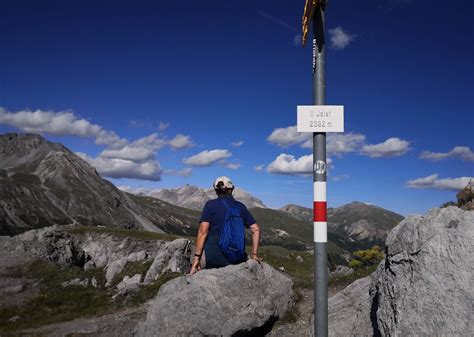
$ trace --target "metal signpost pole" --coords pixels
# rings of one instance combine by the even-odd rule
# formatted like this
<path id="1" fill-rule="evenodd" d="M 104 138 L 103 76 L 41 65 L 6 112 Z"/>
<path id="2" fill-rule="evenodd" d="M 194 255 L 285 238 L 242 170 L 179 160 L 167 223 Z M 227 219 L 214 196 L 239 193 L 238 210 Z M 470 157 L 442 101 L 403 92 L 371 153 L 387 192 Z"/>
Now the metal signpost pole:
<path id="1" fill-rule="evenodd" d="M 328 278 L 327 271 L 327 225 L 326 172 L 327 168 L 326 159 L 326 132 L 313 132 L 313 171 L 314 193 L 314 202 L 313 206 L 314 214 L 314 276 L 315 284 L 314 301 L 315 309 L 314 328 L 315 336 L 320 337 L 324 337 L 328 336 L 328 297 L 327 282 Z M 325 22 L 324 4 L 319 3 L 314 11 L 313 24 L 313 99 L 315 105 L 324 106 L 325 104 L 326 85 L 325 76 L 325 45 L 324 32 Z"/>
<path id="2" fill-rule="evenodd" d="M 328 337 L 328 296 L 327 283 L 328 279 L 327 258 L 327 220 L 326 175 L 327 170 L 326 155 L 326 132 L 344 132 L 344 105 L 325 105 L 326 84 L 325 77 L 325 0 L 306 0 L 302 23 L 302 45 L 305 47 L 311 23 L 313 27 L 313 96 L 314 106 L 301 105 L 297 106 L 297 132 L 311 132 L 313 136 L 313 167 L 314 201 L 313 205 L 314 215 L 314 283 L 315 287 L 314 296 L 314 335 L 318 337 Z"/>

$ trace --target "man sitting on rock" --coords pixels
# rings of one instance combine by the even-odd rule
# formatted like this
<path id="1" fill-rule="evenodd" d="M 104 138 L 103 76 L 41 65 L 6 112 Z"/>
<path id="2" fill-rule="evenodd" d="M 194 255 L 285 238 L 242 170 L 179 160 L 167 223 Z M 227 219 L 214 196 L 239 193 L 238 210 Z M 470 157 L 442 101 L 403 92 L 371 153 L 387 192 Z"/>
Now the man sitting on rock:
<path id="1" fill-rule="evenodd" d="M 196 242 L 196 248 L 191 269 L 189 274 L 191 275 L 202 268 L 217 268 L 226 266 L 232 264 L 238 264 L 246 261 L 248 257 L 245 251 L 245 228 L 250 229 L 252 236 L 252 250 L 250 258 L 259 261 L 261 259 L 257 256 L 260 235 L 259 226 L 244 204 L 235 200 L 232 196 L 234 186 L 229 178 L 224 176 L 216 179 L 213 185 L 218 197 L 213 200 L 209 200 L 205 205 L 200 220 L 200 224 Z"/>

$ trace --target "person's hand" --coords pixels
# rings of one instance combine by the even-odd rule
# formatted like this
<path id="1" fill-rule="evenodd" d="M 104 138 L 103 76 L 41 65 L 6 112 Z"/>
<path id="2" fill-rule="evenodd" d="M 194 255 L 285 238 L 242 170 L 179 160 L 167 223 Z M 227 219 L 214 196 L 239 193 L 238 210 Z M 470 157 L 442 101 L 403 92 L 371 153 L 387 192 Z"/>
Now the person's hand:
<path id="1" fill-rule="evenodd" d="M 262 260 L 262 258 L 260 258 L 257 254 L 251 253 L 250 258 L 251 259 L 256 260 L 259 264 Z"/>
<path id="2" fill-rule="evenodd" d="M 193 262 L 192 266 L 189 273 L 187 274 L 190 276 L 194 274 L 198 271 L 202 269 L 201 268 L 200 260 L 196 259 Z"/>

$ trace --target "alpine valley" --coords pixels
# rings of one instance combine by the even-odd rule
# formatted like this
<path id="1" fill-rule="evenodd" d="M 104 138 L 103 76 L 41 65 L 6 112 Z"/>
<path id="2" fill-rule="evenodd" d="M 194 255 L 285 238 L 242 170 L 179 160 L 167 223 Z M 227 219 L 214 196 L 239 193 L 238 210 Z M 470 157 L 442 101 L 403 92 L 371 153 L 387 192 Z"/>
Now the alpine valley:
<path id="1" fill-rule="evenodd" d="M 148 194 L 132 194 L 121 190 L 99 175 L 96 170 L 80 157 L 61 144 L 49 142 L 40 135 L 11 133 L 0 136 L 0 235 L 15 235 L 29 230 L 55 225 L 78 224 L 88 226 L 130 227 L 148 231 L 194 237 L 197 231 L 200 212 L 205 202 L 214 197 L 214 191 L 189 185 L 171 189 L 154 190 Z M 402 220 L 402 216 L 379 207 L 358 202 L 328 210 L 329 250 L 330 262 L 339 264 L 347 262 L 352 251 L 374 245 L 382 245 L 388 232 Z M 312 250 L 312 232 L 311 209 L 295 205 L 287 205 L 277 210 L 267 208 L 263 202 L 238 187 L 234 192 L 235 198 L 246 204 L 262 228 L 262 245 L 274 245 L 296 250 Z"/>

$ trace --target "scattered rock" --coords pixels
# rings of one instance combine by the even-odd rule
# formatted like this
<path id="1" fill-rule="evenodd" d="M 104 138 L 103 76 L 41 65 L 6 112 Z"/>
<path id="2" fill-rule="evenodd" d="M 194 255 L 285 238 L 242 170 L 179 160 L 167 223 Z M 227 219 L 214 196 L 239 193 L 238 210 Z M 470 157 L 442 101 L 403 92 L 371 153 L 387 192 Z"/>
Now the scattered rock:
<path id="1" fill-rule="evenodd" d="M 86 279 L 75 278 L 75 279 L 61 283 L 62 286 L 66 288 L 66 287 L 73 286 L 81 286 L 86 287 L 89 285 L 89 281 L 90 280 Z"/>
<path id="2" fill-rule="evenodd" d="M 91 280 L 91 284 L 94 288 L 98 288 L 98 283 L 96 277 L 94 276 Z"/>
<path id="3" fill-rule="evenodd" d="M 137 274 L 132 277 L 126 276 L 125 276 L 121 282 L 117 285 L 117 289 L 118 289 L 120 294 L 122 295 L 126 295 L 126 294 L 131 292 L 135 292 L 139 290 L 139 286 L 141 279 L 141 274 Z"/>
<path id="4" fill-rule="evenodd" d="M 226 336 L 244 334 L 264 335 L 278 318 L 284 316 L 286 312 L 293 304 L 292 281 L 288 276 L 278 272 L 267 264 L 251 260 L 244 263 L 217 269 L 205 269 L 190 277 L 185 276 L 171 280 L 161 287 L 148 313 L 146 321 L 139 326 L 138 336 L 155 336 L 158 330 L 162 336 L 196 336 L 219 335 Z"/>
<path id="5" fill-rule="evenodd" d="M 16 315 L 7 320 L 10 322 L 15 322 L 20 319 L 20 316 Z"/>
<path id="6" fill-rule="evenodd" d="M 139 252 L 131 253 L 131 254 L 125 257 L 118 260 L 113 261 L 107 265 L 106 270 L 106 286 L 109 286 L 112 282 L 115 276 L 123 270 L 127 262 L 135 262 L 143 260 L 147 258 L 147 255 L 145 251 L 141 251 Z"/>
<path id="7" fill-rule="evenodd" d="M 303 258 L 299 255 L 296 257 L 296 261 L 299 263 L 303 263 L 304 262 Z"/>
<path id="8" fill-rule="evenodd" d="M 280 270 L 282 272 L 286 272 L 285 268 L 282 266 L 277 269 Z"/>
<path id="9" fill-rule="evenodd" d="M 346 266 L 338 265 L 335 270 L 329 273 L 329 276 L 332 277 L 337 277 L 346 276 L 350 275 L 354 273 L 354 270 L 351 268 Z"/>
<path id="10" fill-rule="evenodd" d="M 106 276 L 105 274 L 106 280 L 106 286 L 110 286 L 115 276 L 116 275 L 122 271 L 126 264 L 127 260 L 126 258 L 123 258 L 112 262 L 107 265 L 106 270 Z"/>
<path id="11" fill-rule="evenodd" d="M 85 263 L 84 268 L 85 271 L 96 268 L 96 266 L 94 262 L 95 261 L 90 260 Z"/>
<path id="12" fill-rule="evenodd" d="M 0 288 L 0 294 L 4 295 L 9 294 L 22 292 L 24 288 L 24 284 L 22 283 L 17 283 L 17 284 L 4 287 Z"/>
<path id="13" fill-rule="evenodd" d="M 156 280 L 166 272 L 175 272 L 184 273 L 188 271 L 190 267 L 191 245 L 191 241 L 184 239 L 178 239 L 167 243 L 161 248 L 145 276 L 144 283 L 147 284 Z"/>

